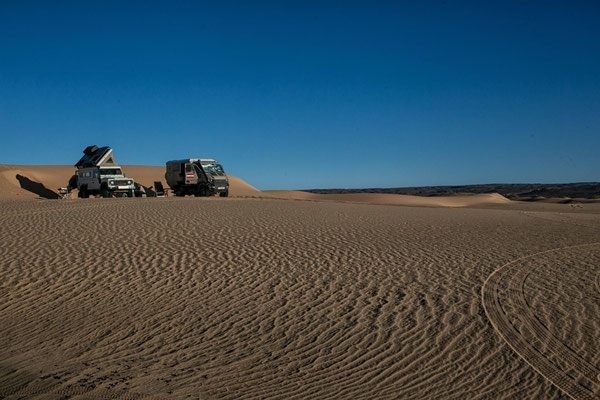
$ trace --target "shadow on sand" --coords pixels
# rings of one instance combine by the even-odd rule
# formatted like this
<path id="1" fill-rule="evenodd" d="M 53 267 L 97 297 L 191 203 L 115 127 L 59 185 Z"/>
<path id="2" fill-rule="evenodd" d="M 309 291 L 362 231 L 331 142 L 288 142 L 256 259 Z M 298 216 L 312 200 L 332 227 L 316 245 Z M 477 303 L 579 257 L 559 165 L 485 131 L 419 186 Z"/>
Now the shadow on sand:
<path id="1" fill-rule="evenodd" d="M 60 197 L 57 193 L 51 190 L 46 188 L 43 184 L 33 181 L 26 177 L 18 174 L 17 173 L 16 178 L 19 182 L 21 187 L 22 188 L 35 194 L 42 198 L 51 199 L 59 199 Z"/>

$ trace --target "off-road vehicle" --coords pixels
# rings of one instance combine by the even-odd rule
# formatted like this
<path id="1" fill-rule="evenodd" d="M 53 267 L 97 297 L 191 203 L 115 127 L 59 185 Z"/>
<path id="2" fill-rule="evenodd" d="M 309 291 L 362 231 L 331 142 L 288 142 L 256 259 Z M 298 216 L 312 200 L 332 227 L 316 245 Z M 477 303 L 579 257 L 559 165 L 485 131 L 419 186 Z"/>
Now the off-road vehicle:
<path id="1" fill-rule="evenodd" d="M 115 162 L 112 149 L 109 147 L 88 146 L 84 151 L 84 155 L 75 165 L 77 172 L 70 180 L 69 186 L 78 189 L 78 197 L 83 198 L 87 198 L 91 195 L 100 195 L 103 197 L 134 197 L 135 186 L 134 179 L 125 177 L 121 169 Z"/>
<path id="2" fill-rule="evenodd" d="M 165 176 L 167 183 L 173 191 L 176 196 L 184 196 L 187 194 L 197 196 L 210 196 L 218 193 L 222 197 L 227 197 L 229 192 L 229 185 L 227 177 L 221 164 L 212 159 L 190 159 L 174 160 L 166 162 L 166 171 Z"/>

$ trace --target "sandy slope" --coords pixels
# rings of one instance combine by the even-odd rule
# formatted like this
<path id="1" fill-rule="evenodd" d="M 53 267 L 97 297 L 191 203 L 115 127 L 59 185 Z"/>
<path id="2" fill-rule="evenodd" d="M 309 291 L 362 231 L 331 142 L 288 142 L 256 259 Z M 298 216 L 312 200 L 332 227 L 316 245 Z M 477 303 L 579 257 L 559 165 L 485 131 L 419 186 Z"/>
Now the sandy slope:
<path id="1" fill-rule="evenodd" d="M 570 247 L 600 241 L 600 207 L 590 206 L 580 211 L 563 206 L 561 212 L 458 208 L 393 207 L 322 201 L 295 201 L 260 198 L 169 198 L 155 199 L 99 199 L 64 201 L 0 200 L 0 396 L 9 399 L 109 398 L 236 399 L 489 399 L 565 399 L 571 385 L 590 398 L 598 398 L 600 388 L 592 375 L 600 366 L 599 254 L 596 247 Z M 485 314 L 480 290 L 489 276 L 502 276 L 491 292 L 499 305 L 490 318 Z M 569 379 L 553 379 L 556 368 L 568 374 Z M 504 275 L 506 264 L 517 269 Z"/>
<path id="2" fill-rule="evenodd" d="M 4 165 L 0 164 L 0 198 L 38 198 L 39 196 L 27 190 L 23 190 L 16 176 L 21 175 L 41 184 L 49 190 L 56 192 L 59 187 L 65 187 L 75 171 L 74 166 L 56 165 L 44 165 L 40 166 L 24 165 Z M 134 178 L 135 181 L 148 187 L 153 185 L 154 181 L 161 181 L 164 186 L 168 188 L 164 176 L 165 172 L 165 168 L 161 166 L 142 166 L 124 165 L 122 168 L 125 175 Z M 230 196 L 249 196 L 256 195 L 259 191 L 242 180 L 234 176 L 228 175 L 230 183 Z"/>
<path id="3" fill-rule="evenodd" d="M 76 169 L 72 166 L 57 166 L 59 165 L 43 166 L 11 165 L 4 165 L 0 164 L 0 198 L 38 198 L 36 194 L 22 189 L 16 177 L 18 175 L 24 176 L 35 182 L 41 183 L 50 190 L 55 191 L 60 187 L 66 186 L 70 177 L 71 177 Z"/>
<path id="4" fill-rule="evenodd" d="M 330 194 L 326 195 L 309 193 L 300 191 L 260 191 L 250 185 L 239 178 L 229 175 L 231 196 L 254 197 L 265 197 L 302 200 L 331 201 L 384 205 L 382 204 L 412 206 L 461 207 L 491 204 L 508 204 L 509 200 L 498 194 L 484 194 L 457 196 L 424 197 L 404 195 L 382 194 Z M 48 189 L 54 191 L 58 188 L 66 185 L 74 170 L 72 166 L 24 166 L 0 165 L 0 198 L 37 198 L 37 195 L 27 190 L 23 190 L 16 176 L 21 175 L 41 184 Z M 154 166 L 127 166 L 122 166 L 124 173 L 145 186 L 152 186 L 154 181 L 161 181 L 165 185 L 164 172 L 164 167 Z"/>
<path id="5" fill-rule="evenodd" d="M 299 191 L 263 191 L 262 193 L 276 198 L 309 200 L 330 201 L 386 205 L 424 206 L 447 207 L 464 207 L 485 204 L 503 204 L 510 203 L 510 200 L 498 194 L 485 194 L 448 196 L 426 197 L 406 195 L 386 194 L 361 193 L 347 194 L 318 194 Z"/>

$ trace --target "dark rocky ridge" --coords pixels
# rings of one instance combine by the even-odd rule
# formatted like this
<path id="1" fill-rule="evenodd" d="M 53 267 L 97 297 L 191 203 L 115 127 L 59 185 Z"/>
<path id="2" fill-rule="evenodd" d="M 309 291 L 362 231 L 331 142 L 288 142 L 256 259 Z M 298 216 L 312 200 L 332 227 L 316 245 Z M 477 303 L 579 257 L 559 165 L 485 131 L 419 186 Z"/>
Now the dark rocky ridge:
<path id="1" fill-rule="evenodd" d="M 309 189 L 304 191 L 313 193 L 326 194 L 355 193 L 374 193 L 397 194 L 423 196 L 436 196 L 471 193 L 475 194 L 484 193 L 498 193 L 509 198 L 519 200 L 542 200 L 546 198 L 595 199 L 600 199 L 600 182 L 584 182 L 582 183 L 550 184 L 489 184 L 445 186 L 406 187 L 402 188 L 378 188 L 356 189 Z"/>

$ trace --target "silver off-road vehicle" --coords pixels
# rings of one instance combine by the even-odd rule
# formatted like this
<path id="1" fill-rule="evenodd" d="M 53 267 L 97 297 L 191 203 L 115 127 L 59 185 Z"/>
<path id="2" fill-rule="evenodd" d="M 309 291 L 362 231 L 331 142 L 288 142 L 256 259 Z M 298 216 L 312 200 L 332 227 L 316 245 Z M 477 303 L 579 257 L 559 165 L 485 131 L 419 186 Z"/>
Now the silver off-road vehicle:
<path id="1" fill-rule="evenodd" d="M 115 162 L 112 149 L 108 146 L 104 147 L 90 146 L 84 150 L 84 155 L 75 166 L 77 167 L 77 172 L 71 179 L 69 183 L 70 187 L 78 189 L 78 197 L 87 198 L 91 195 L 100 195 L 103 197 L 134 197 L 135 193 L 135 183 L 133 179 L 125 177 L 121 169 Z"/>
<path id="2" fill-rule="evenodd" d="M 184 159 L 182 160 L 174 160 L 166 162 L 166 171 L 165 176 L 167 183 L 173 191 L 176 196 L 184 196 L 187 194 L 197 196 L 211 196 L 218 193 L 222 197 L 227 197 L 229 192 L 229 182 L 221 164 L 212 159 Z"/>

